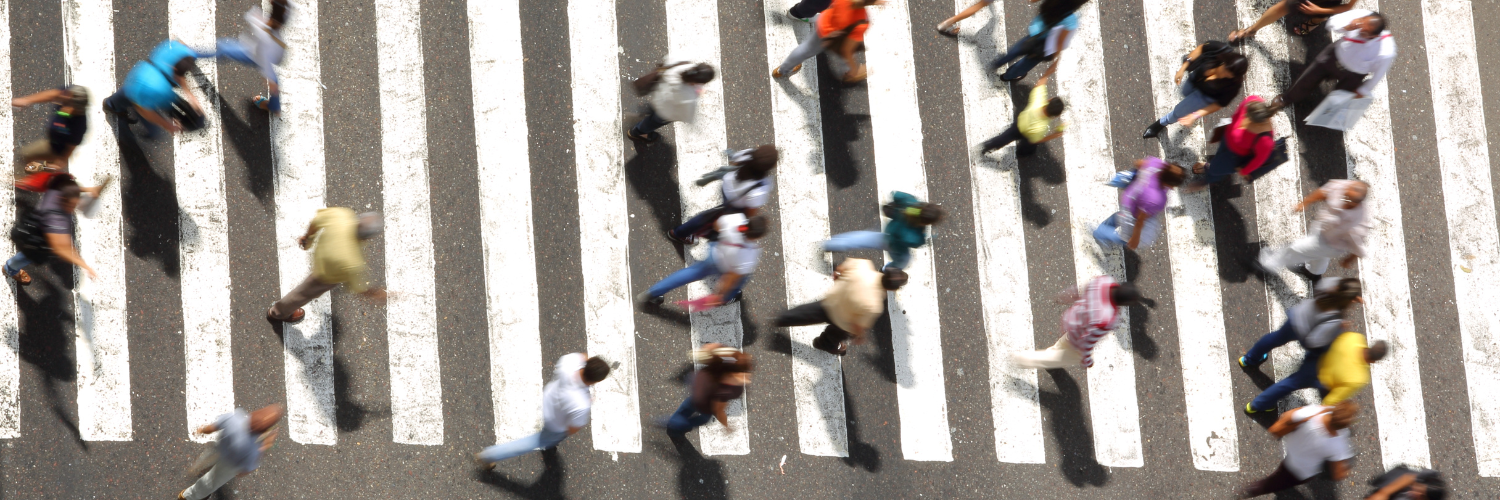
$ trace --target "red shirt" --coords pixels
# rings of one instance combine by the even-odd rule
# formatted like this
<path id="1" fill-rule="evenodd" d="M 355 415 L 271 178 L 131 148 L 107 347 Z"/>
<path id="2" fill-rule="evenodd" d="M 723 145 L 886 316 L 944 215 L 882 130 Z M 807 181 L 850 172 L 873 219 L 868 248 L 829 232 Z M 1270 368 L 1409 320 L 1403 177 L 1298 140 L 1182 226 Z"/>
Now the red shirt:
<path id="1" fill-rule="evenodd" d="M 844 29 L 855 22 L 863 20 L 867 22 L 855 28 L 850 34 L 848 38 L 858 41 L 863 41 L 864 34 L 869 26 L 868 17 L 864 7 L 853 7 L 851 0 L 834 0 L 830 6 L 818 15 L 818 37 L 826 37 L 832 32 Z"/>
<path id="2" fill-rule="evenodd" d="M 1273 134 L 1258 134 L 1245 129 L 1249 122 L 1245 117 L 1248 104 L 1254 102 L 1263 102 L 1261 97 L 1252 95 L 1245 98 L 1235 113 L 1229 129 L 1225 132 L 1223 140 L 1233 153 L 1243 156 L 1251 156 L 1250 160 L 1238 171 L 1242 175 L 1247 175 L 1260 167 L 1269 156 L 1275 146 Z"/>

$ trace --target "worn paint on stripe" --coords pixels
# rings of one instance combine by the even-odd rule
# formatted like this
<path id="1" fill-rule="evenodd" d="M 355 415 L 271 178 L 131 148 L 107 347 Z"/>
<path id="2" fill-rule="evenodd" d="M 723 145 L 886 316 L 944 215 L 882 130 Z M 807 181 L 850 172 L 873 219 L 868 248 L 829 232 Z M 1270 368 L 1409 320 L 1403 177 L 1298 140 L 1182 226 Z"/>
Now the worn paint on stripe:
<path id="1" fill-rule="evenodd" d="M 983 141 L 1004 130 L 1014 117 L 1010 95 L 993 85 L 985 73 L 985 60 L 1006 47 L 1006 34 L 999 3 L 981 10 L 963 24 L 958 45 L 967 143 L 973 155 L 969 161 L 982 311 L 987 342 L 992 417 L 994 422 L 996 457 L 1006 463 L 1045 463 L 1045 456 L 1036 370 L 1020 368 L 1011 361 L 1011 352 L 1034 350 L 1035 346 L 1023 223 L 1020 206 L 1018 166 L 1012 145 L 989 155 L 976 154 Z M 955 9 L 964 9 L 973 3 L 969 0 L 955 0 Z"/>
<path id="2" fill-rule="evenodd" d="M 189 438 L 197 442 L 208 442 L 212 436 L 193 432 L 197 428 L 234 409 L 231 337 L 230 256 L 229 252 L 221 121 L 219 116 L 216 61 L 204 57 L 197 62 L 203 80 L 196 75 L 189 76 L 190 87 L 203 107 L 207 127 L 199 131 L 178 133 L 174 136 L 175 182 L 180 215 L 180 241 L 182 316 L 184 326 L 186 425 Z M 169 30 L 171 37 L 199 50 L 215 47 L 215 5 L 210 1 L 170 0 L 169 5 Z"/>
<path id="3" fill-rule="evenodd" d="M 947 415 L 938 302 L 932 253 L 935 243 L 912 251 L 909 283 L 898 292 L 887 294 L 896 372 L 902 451 L 907 460 L 952 461 L 952 446 Z M 877 183 L 884 204 L 890 191 L 904 191 L 924 200 L 929 200 L 922 148 L 923 135 L 916 91 L 910 18 L 907 0 L 890 0 L 882 6 L 870 9 L 871 25 L 866 37 L 866 59 L 870 68 L 868 86 Z"/>
<path id="4" fill-rule="evenodd" d="M 698 114 L 694 123 L 675 123 L 679 186 L 682 193 L 684 218 L 718 205 L 723 199 L 716 184 L 700 188 L 693 182 L 705 171 L 725 164 L 723 152 L 727 145 L 722 78 L 717 78 L 704 87 L 698 101 Z M 698 62 L 705 62 L 716 68 L 721 68 L 718 4 L 717 0 L 667 0 L 666 6 L 669 52 L 673 57 Z M 705 455 L 744 455 L 749 453 L 749 435 L 746 396 L 729 402 L 726 411 L 730 425 L 728 430 L 715 421 L 699 428 L 701 448 Z M 715 342 L 738 348 L 742 346 L 741 304 L 736 302 L 730 305 L 690 314 L 692 347 Z M 686 286 L 687 296 L 695 298 L 711 293 L 710 282 L 703 281 Z M 707 257 L 707 244 L 692 247 L 689 264 Z"/>
<path id="5" fill-rule="evenodd" d="M 11 282 L 4 286 L 0 286 L 0 439 L 20 437 L 19 381 L 19 320 L 15 297 L 15 284 Z M 10 32 L 9 22 L 0 23 L 0 47 L 8 48 L 0 54 L 0 95 L 13 95 L 11 79 Z M 14 144 L 14 111 L 7 106 L 0 110 L 0 144 Z M 10 221 L 15 219 L 15 194 L 12 189 L 0 190 L 0 220 Z M 14 245 L 7 238 L 0 242 L 0 255 L 12 255 L 15 251 Z M 0 169 L 0 181 L 9 186 L 14 180 L 13 169 Z M 0 19 L 9 19 L 9 0 L 0 0 Z"/>
<path id="6" fill-rule="evenodd" d="M 1076 279 L 1081 283 L 1097 275 L 1108 274 L 1120 281 L 1126 281 L 1122 253 L 1116 249 L 1101 249 L 1092 236 L 1092 230 L 1117 210 L 1117 191 L 1105 184 L 1114 173 L 1105 69 L 1097 3 L 1089 3 L 1079 10 L 1080 24 L 1069 49 L 1062 51 L 1056 76 L 1057 92 L 1073 111 L 1061 117 L 1067 122 L 1066 135 L 1061 139 L 1064 152 Z M 1129 312 L 1121 310 L 1117 329 L 1097 343 L 1093 353 L 1094 366 L 1087 370 L 1090 407 L 1096 458 L 1102 465 L 1118 467 L 1141 467 L 1143 463 L 1133 355 L 1131 349 Z"/>
<path id="7" fill-rule="evenodd" d="M 420 9 L 418 0 L 375 0 L 381 119 L 382 174 L 385 232 L 382 237 L 385 250 L 387 283 L 393 287 L 387 303 L 387 330 L 390 371 L 393 439 L 396 443 L 434 445 L 443 444 L 443 416 L 436 320 L 434 265 L 427 160 L 425 83 L 423 69 Z"/>
<path id="8" fill-rule="evenodd" d="M 1500 436 L 1500 368 L 1494 360 L 1500 359 L 1500 313 L 1493 305 L 1500 301 L 1493 285 L 1499 278 L 1500 242 L 1496 231 L 1494 202 L 1481 89 L 1471 76 L 1479 73 L 1475 44 L 1475 30 L 1470 2 L 1422 0 L 1422 10 L 1437 143 L 1444 146 L 1438 149 L 1448 227 L 1450 252 L 1458 308 L 1477 467 L 1480 477 L 1500 477 L 1500 447 L 1493 445 Z"/>
<path id="9" fill-rule="evenodd" d="M 799 72 L 781 79 L 769 78 L 770 68 L 776 67 L 807 36 L 816 36 L 809 24 L 789 19 L 786 13 L 794 1 L 764 1 L 768 75 L 773 109 L 772 118 L 780 160 L 776 170 L 779 213 L 799 215 L 779 217 L 788 307 L 819 301 L 830 284 L 831 265 L 819 246 L 829 235 L 827 187 L 822 144 L 821 114 L 817 80 L 817 58 L 807 60 Z M 812 347 L 811 342 L 824 328 L 816 326 L 788 327 L 792 350 L 793 391 L 797 410 L 799 449 L 804 455 L 848 457 L 847 430 L 840 358 Z"/>
<path id="10" fill-rule="evenodd" d="M 568 3 L 575 144 L 581 243 L 581 273 L 584 283 L 584 311 L 587 327 L 588 353 L 608 360 L 614 369 L 607 379 L 593 386 L 594 399 L 591 432 L 597 451 L 640 452 L 642 447 L 634 330 L 634 314 L 629 266 L 629 224 L 623 168 L 623 127 L 621 114 L 620 87 L 623 83 L 619 73 L 615 0 Z"/>
<path id="11" fill-rule="evenodd" d="M 543 384 L 539 318 L 538 288 L 534 250 L 530 169 L 523 74 L 524 70 L 519 2 L 469 0 L 467 4 L 469 22 L 471 77 L 475 115 L 476 161 L 479 173 L 481 233 L 484 251 L 492 399 L 496 442 L 507 442 L 534 433 L 540 428 Z"/>
<path id="12" fill-rule="evenodd" d="M 1169 195 L 1163 239 L 1169 252 L 1176 317 L 1191 457 L 1197 470 L 1239 471 L 1237 430 L 1234 408 L 1218 270 L 1215 233 L 1208 190 L 1187 194 L 1174 189 Z M 1147 0 L 1144 5 L 1144 17 L 1150 20 L 1146 34 L 1150 57 L 1152 85 L 1156 113 L 1167 114 L 1182 98 L 1173 79 L 1181 64 L 1180 57 L 1196 48 L 1193 0 Z M 1212 127 L 1217 117 L 1206 117 L 1194 128 L 1184 129 L 1174 123 L 1160 136 L 1165 160 L 1186 167 L 1192 166 L 1204 146 L 1204 127 Z M 1224 110 L 1217 115 L 1228 114 L 1233 110 Z"/>
<path id="13" fill-rule="evenodd" d="M 76 269 L 77 288 L 74 293 L 77 307 L 76 340 L 79 428 L 82 439 L 92 441 L 126 441 L 132 439 L 130 379 L 126 314 L 125 270 L 123 250 L 119 149 L 100 106 L 90 106 L 89 122 L 96 124 L 70 159 L 70 171 L 85 186 L 96 185 L 107 177 L 113 177 L 116 183 L 99 199 L 95 218 L 78 217 L 75 241 L 81 258 L 97 271 L 98 279 L 88 279 L 83 269 Z M 65 67 L 68 81 L 89 87 L 102 95 L 115 89 L 113 4 L 103 0 L 66 0 L 60 3 L 63 10 Z"/>
<path id="14" fill-rule="evenodd" d="M 281 114 L 271 117 L 270 126 L 275 177 L 276 229 L 281 293 L 289 292 L 310 276 L 310 253 L 298 247 L 295 239 L 304 234 L 317 210 L 324 208 L 325 171 L 323 111 L 318 35 L 318 1 L 302 0 L 281 32 L 289 48 L 278 73 L 283 102 Z M 329 298 L 326 294 L 304 306 L 306 317 L 300 324 L 283 326 L 283 335 L 288 421 L 291 438 L 298 443 L 330 445 L 336 444 L 332 346 Z"/>

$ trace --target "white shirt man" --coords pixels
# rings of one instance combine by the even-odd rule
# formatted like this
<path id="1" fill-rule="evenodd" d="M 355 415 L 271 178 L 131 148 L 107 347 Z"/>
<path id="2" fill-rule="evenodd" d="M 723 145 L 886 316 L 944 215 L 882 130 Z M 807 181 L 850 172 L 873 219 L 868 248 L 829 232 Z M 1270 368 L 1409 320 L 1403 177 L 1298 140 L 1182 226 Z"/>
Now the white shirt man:
<path id="1" fill-rule="evenodd" d="M 1263 273 L 1273 273 L 1281 268 L 1301 264 L 1302 268 L 1293 270 L 1321 276 L 1327 271 L 1333 257 L 1345 256 L 1340 263 L 1344 267 L 1352 266 L 1354 261 L 1365 254 L 1364 242 L 1369 230 L 1368 215 L 1363 206 L 1364 199 L 1367 195 L 1368 185 L 1362 181 L 1348 180 L 1332 180 L 1308 196 L 1294 208 L 1298 212 L 1315 202 L 1324 202 L 1323 208 L 1315 218 L 1308 234 L 1286 246 L 1273 250 L 1263 249 L 1257 262 Z"/>
<path id="2" fill-rule="evenodd" d="M 494 463 L 539 449 L 552 448 L 571 435 L 577 433 L 590 422 L 592 398 L 588 387 L 603 380 L 611 372 L 608 363 L 598 357 L 588 358 L 582 352 L 563 355 L 556 363 L 553 378 L 544 388 L 542 409 L 543 426 L 540 432 L 506 443 L 489 446 L 473 457 L 482 469 L 494 468 Z"/>
<path id="3" fill-rule="evenodd" d="M 1330 17 L 1325 26 L 1335 39 L 1333 45 L 1338 63 L 1351 72 L 1368 76 L 1358 88 L 1357 93 L 1364 96 L 1369 96 L 1375 87 L 1385 76 L 1393 64 L 1396 54 L 1396 46 L 1392 34 L 1381 25 L 1379 33 L 1371 38 L 1353 20 L 1371 17 L 1375 12 L 1362 9 L 1352 9 L 1343 13 Z"/>

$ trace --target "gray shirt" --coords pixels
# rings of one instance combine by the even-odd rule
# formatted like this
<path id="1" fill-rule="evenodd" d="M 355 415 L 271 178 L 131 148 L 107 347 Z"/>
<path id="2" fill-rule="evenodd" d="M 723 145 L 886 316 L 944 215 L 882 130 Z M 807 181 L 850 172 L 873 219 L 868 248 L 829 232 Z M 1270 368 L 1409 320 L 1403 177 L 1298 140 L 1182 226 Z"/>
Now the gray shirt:
<path id="1" fill-rule="evenodd" d="M 1318 349 L 1327 348 L 1341 332 L 1342 326 L 1342 311 L 1318 311 L 1314 297 L 1302 301 L 1288 310 L 1288 318 L 1303 347 L 1307 349 Z"/>
<path id="2" fill-rule="evenodd" d="M 219 429 L 217 441 L 217 448 L 220 455 L 220 461 L 229 463 L 243 472 L 253 471 L 257 468 L 261 452 L 257 437 L 250 429 L 249 413 L 242 409 L 237 409 L 233 412 L 221 415 L 213 425 Z"/>

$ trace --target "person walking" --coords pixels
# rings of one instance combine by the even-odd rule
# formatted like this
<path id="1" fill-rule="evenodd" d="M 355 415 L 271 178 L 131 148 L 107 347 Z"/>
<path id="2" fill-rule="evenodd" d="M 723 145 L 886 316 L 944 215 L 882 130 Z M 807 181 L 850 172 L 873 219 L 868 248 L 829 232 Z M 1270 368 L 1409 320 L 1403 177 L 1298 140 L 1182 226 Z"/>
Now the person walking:
<path id="1" fill-rule="evenodd" d="M 1274 99 L 1271 104 L 1277 110 L 1296 103 L 1318 88 L 1324 80 L 1336 80 L 1335 89 L 1354 92 L 1357 99 L 1369 96 L 1391 68 L 1396 55 L 1396 43 L 1388 29 L 1384 15 L 1367 10 L 1356 9 L 1328 18 L 1327 27 L 1336 40 L 1317 54 L 1308 64 L 1292 86 Z"/>
<path id="2" fill-rule="evenodd" d="M 721 216 L 716 220 L 717 241 L 710 243 L 708 257 L 669 275 L 635 297 L 638 306 L 662 304 L 665 293 L 688 284 L 710 278 L 717 278 L 717 285 L 706 305 L 711 307 L 731 302 L 739 298 L 742 289 L 754 273 L 761 254 L 761 248 L 757 240 L 766 235 L 768 223 L 762 214 L 747 218 L 744 214 L 735 212 Z"/>
<path id="3" fill-rule="evenodd" d="M 78 85 L 64 87 L 43 91 L 13 99 L 12 107 L 20 108 L 45 103 L 52 105 L 45 137 L 29 143 L 20 150 L 27 174 L 35 174 L 39 172 L 67 172 L 68 163 L 75 148 L 82 143 L 88 128 L 87 109 L 89 102 L 89 92 L 86 87 Z"/>
<path id="4" fill-rule="evenodd" d="M 1076 11 L 1089 0 L 1042 0 L 1037 16 L 1029 23 L 1026 36 L 1019 40 L 987 66 L 988 72 L 993 73 L 1006 64 L 1011 65 L 1000 77 L 1000 81 L 1011 82 L 1021 80 L 1038 64 L 1045 61 L 1053 61 L 1043 75 L 1048 76 L 1056 71 L 1056 59 L 1069 45 L 1073 35 L 1079 27 L 1079 18 Z"/>
<path id="5" fill-rule="evenodd" d="M 1036 82 L 1036 86 L 1032 89 L 1027 106 L 1017 115 L 1015 120 L 1006 130 L 982 143 L 980 153 L 987 154 L 1014 142 L 1017 144 L 1015 153 L 1017 157 L 1026 157 L 1034 154 L 1037 145 L 1059 138 L 1063 135 L 1066 127 L 1059 118 L 1067 106 L 1060 97 L 1050 97 L 1046 85 L 1051 75 L 1044 75 Z"/>
<path id="6" fill-rule="evenodd" d="M 217 41 L 216 50 L 197 54 L 201 58 L 222 58 L 257 68 L 267 82 L 269 93 L 254 96 L 253 101 L 258 108 L 274 113 L 279 113 L 281 106 L 281 96 L 276 68 L 283 61 L 286 45 L 280 31 L 285 23 L 291 6 L 289 0 L 271 0 L 271 11 L 268 15 L 257 5 L 248 10 L 243 16 L 248 28 L 237 38 L 222 38 Z"/>
<path id="7" fill-rule="evenodd" d="M 995 0 L 978 0 L 973 4 L 937 25 L 936 30 L 941 35 L 952 37 L 956 37 L 960 32 L 957 23 L 974 15 L 980 10 L 993 4 Z"/>
<path id="8" fill-rule="evenodd" d="M 1332 258 L 1343 256 L 1339 263 L 1341 267 L 1350 268 L 1365 252 L 1364 244 L 1370 228 L 1368 214 L 1362 203 L 1367 195 L 1368 185 L 1364 181 L 1336 179 L 1328 181 L 1293 208 L 1298 213 L 1315 203 L 1324 202 L 1323 206 L 1310 226 L 1308 234 L 1290 244 L 1277 249 L 1263 249 L 1255 263 L 1261 273 L 1271 274 L 1284 267 L 1315 280 L 1327 271 Z"/>
<path id="9" fill-rule="evenodd" d="M 830 252 L 848 252 L 863 249 L 888 251 L 891 260 L 884 266 L 904 270 L 910 263 L 912 249 L 924 246 L 928 240 L 929 227 L 942 221 L 946 211 L 938 204 L 922 202 L 912 195 L 899 191 L 892 191 L 892 202 L 882 206 L 883 213 L 890 220 L 886 225 L 883 233 L 875 231 L 855 231 L 838 234 L 823 242 L 823 250 Z"/>
<path id="10" fill-rule="evenodd" d="M 631 140 L 652 143 L 658 141 L 661 136 L 656 130 L 672 122 L 694 123 L 696 116 L 699 96 L 703 91 L 703 86 L 715 79 L 715 69 L 707 63 L 694 63 L 668 55 L 657 71 L 656 83 L 646 96 L 647 114 L 626 133 Z"/>
<path id="11" fill-rule="evenodd" d="M 1241 488 L 1239 498 L 1251 498 L 1289 489 L 1308 481 L 1323 471 L 1326 465 L 1330 478 L 1334 481 L 1341 481 L 1348 477 L 1353 453 L 1349 440 L 1349 429 L 1355 421 L 1360 406 L 1349 400 L 1333 406 L 1308 405 L 1286 413 L 1267 430 L 1282 442 L 1284 458 L 1276 470 L 1266 477 Z"/>
<path id="12" fill-rule="evenodd" d="M 1447 494 L 1446 481 L 1440 471 L 1422 468 L 1413 468 L 1403 464 L 1395 467 L 1370 481 L 1370 485 L 1376 488 L 1364 500 L 1445 500 Z"/>
<path id="13" fill-rule="evenodd" d="M 1146 139 L 1157 137 L 1173 121 L 1184 127 L 1190 127 L 1200 119 L 1226 107 L 1240 94 L 1248 68 L 1248 60 L 1224 42 L 1210 41 L 1197 47 L 1187 56 L 1174 77 L 1174 83 L 1179 84 L 1179 93 L 1183 98 L 1172 110 L 1148 126 L 1141 136 Z"/>
<path id="14" fill-rule="evenodd" d="M 667 238 L 684 245 L 693 245 L 720 216 L 737 211 L 749 217 L 756 215 L 759 209 L 767 203 L 775 184 L 768 174 L 776 165 L 779 159 L 779 153 L 773 145 L 767 144 L 733 153 L 730 157 L 730 165 L 705 176 L 697 183 L 704 186 L 703 180 L 717 176 L 721 183 L 722 204 L 698 213 L 677 227 L 667 231 Z"/>
<path id="15" fill-rule="evenodd" d="M 74 178 L 66 173 L 52 176 L 38 206 L 23 217 L 12 229 L 11 238 L 19 252 L 4 263 L 4 273 L 21 286 L 29 286 L 34 279 L 23 269 L 33 263 L 45 264 L 55 257 L 83 269 L 89 279 L 97 279 L 97 273 L 82 258 L 74 245 L 75 235 L 74 213 L 79 205 L 81 195 L 86 193 L 97 199 L 100 195 L 104 186 L 88 188 L 80 187 Z"/>
<path id="16" fill-rule="evenodd" d="M 473 457 L 480 470 L 492 470 L 497 462 L 529 453 L 536 450 L 553 448 L 568 437 L 578 432 L 590 422 L 592 401 L 589 387 L 607 378 L 611 371 L 610 364 L 598 356 L 590 357 L 583 353 L 570 353 L 559 358 L 555 365 L 553 379 L 543 388 L 542 415 L 543 426 L 539 432 L 516 440 L 487 447 Z"/>
<path id="17" fill-rule="evenodd" d="M 691 353 L 694 362 L 703 366 L 689 377 L 689 393 L 674 414 L 658 424 L 670 433 L 684 434 L 716 419 L 727 430 L 731 430 L 726 411 L 729 402 L 742 397 L 754 366 L 753 355 L 718 343 L 709 343 Z"/>
<path id="18" fill-rule="evenodd" d="M 1262 392 L 1244 407 L 1245 413 L 1251 415 L 1275 410 L 1278 401 L 1297 389 L 1315 387 L 1319 385 L 1319 362 L 1342 330 L 1347 328 L 1345 319 L 1348 309 L 1355 303 L 1361 303 L 1362 285 L 1356 278 L 1327 278 L 1316 284 L 1314 297 L 1302 301 L 1287 310 L 1287 318 L 1281 327 L 1262 336 L 1245 354 L 1237 359 L 1243 369 L 1255 369 L 1268 360 L 1270 351 L 1291 342 L 1298 342 L 1305 352 L 1301 364 L 1297 370 Z"/>
<path id="19" fill-rule="evenodd" d="M 249 413 L 241 409 L 219 416 L 214 423 L 201 426 L 196 431 L 201 434 L 217 433 L 215 448 L 217 459 L 212 467 L 192 485 L 177 495 L 178 500 L 202 500 L 234 478 L 248 474 L 257 469 L 262 455 L 271 448 L 278 433 L 274 428 L 285 414 L 280 404 L 273 404 Z"/>
<path id="20" fill-rule="evenodd" d="M 1385 341 L 1379 340 L 1368 344 L 1365 335 L 1357 332 L 1345 332 L 1335 339 L 1318 364 L 1318 381 L 1321 387 L 1323 404 L 1328 405 L 1336 404 L 1352 397 L 1371 382 L 1370 364 L 1379 361 L 1387 355 L 1389 347 Z"/>
<path id="21" fill-rule="evenodd" d="M 890 266 L 879 272 L 872 261 L 848 257 L 839 264 L 833 276 L 835 282 L 822 300 L 793 307 L 779 314 L 774 321 L 776 327 L 806 326 L 826 323 L 830 325 L 812 342 L 812 347 L 840 356 L 846 354 L 850 338 L 856 344 L 864 343 L 868 331 L 885 312 L 886 293 L 898 290 L 908 282 L 908 275 L 900 269 Z"/>
<path id="22" fill-rule="evenodd" d="M 1206 162 L 1199 162 L 1193 166 L 1193 173 L 1206 176 L 1191 183 L 1184 191 L 1189 193 L 1196 192 L 1224 181 L 1237 171 L 1242 176 L 1249 176 L 1265 165 L 1277 147 L 1272 120 L 1275 110 L 1260 97 L 1252 95 L 1243 100 L 1228 125 L 1223 126 L 1222 137 L 1215 137 L 1219 143 L 1216 153 Z"/>
<path id="23" fill-rule="evenodd" d="M 127 75 L 119 91 L 104 100 L 103 105 L 105 112 L 128 124 L 136 123 L 136 119 L 129 116 L 131 109 L 147 122 L 146 129 L 148 138 L 157 135 L 153 125 L 174 133 L 187 129 L 194 130 L 203 126 L 203 109 L 194 93 L 187 90 L 186 74 L 195 68 L 197 52 L 174 40 L 167 40 L 158 45 L 147 60 L 138 62 Z M 186 100 L 178 95 L 174 88 L 183 88 Z"/>
<path id="24" fill-rule="evenodd" d="M 1349 11 L 1357 4 L 1359 0 L 1282 0 L 1266 10 L 1250 27 L 1231 31 L 1226 38 L 1232 44 L 1252 37 L 1262 28 L 1273 23 L 1292 13 L 1293 17 L 1287 24 L 1293 26 L 1290 30 L 1293 35 L 1302 36 L 1313 31 L 1331 16 Z"/>
<path id="25" fill-rule="evenodd" d="M 380 214 L 372 212 L 355 215 L 353 210 L 342 207 L 330 207 L 318 211 L 304 235 L 297 238 L 298 246 L 305 250 L 314 246 L 312 273 L 301 283 L 272 305 L 267 312 L 268 321 L 295 324 L 306 318 L 303 306 L 343 283 L 349 292 L 358 294 L 370 300 L 383 301 L 387 295 L 382 288 L 368 286 L 366 265 L 361 248 L 363 243 L 381 233 L 384 226 Z"/>
<path id="26" fill-rule="evenodd" d="M 794 19 L 807 22 L 819 13 L 829 8 L 833 0 L 801 0 L 788 10 L 788 16 Z"/>
<path id="27" fill-rule="evenodd" d="M 867 69 L 854 58 L 855 50 L 862 50 L 864 37 L 870 23 L 866 7 L 872 5 L 882 5 L 884 0 L 833 0 L 830 6 L 812 18 L 813 33 L 788 55 L 781 65 L 772 69 L 772 77 L 783 78 L 800 71 L 803 62 L 826 50 L 831 50 L 842 58 L 848 68 L 843 77 L 844 83 L 854 83 L 864 80 L 867 75 Z"/>
<path id="28" fill-rule="evenodd" d="M 1152 304 L 1151 300 L 1142 298 L 1140 291 L 1131 283 L 1117 283 L 1109 275 L 1101 275 L 1090 280 L 1081 290 L 1069 289 L 1058 298 L 1062 303 L 1073 303 L 1062 315 L 1063 334 L 1051 347 L 1041 350 L 1012 353 L 1012 359 L 1019 367 L 1031 369 L 1053 369 L 1079 365 L 1089 369 L 1093 366 L 1092 352 L 1098 341 L 1108 334 L 1117 326 L 1119 318 L 1118 308 L 1131 306 L 1140 303 Z"/>
<path id="29" fill-rule="evenodd" d="M 1136 170 L 1118 173 L 1111 182 L 1112 186 L 1123 188 L 1120 197 L 1120 210 L 1108 218 L 1096 228 L 1092 235 L 1101 246 L 1122 246 L 1134 250 L 1141 246 L 1149 246 L 1160 233 L 1162 223 L 1160 215 L 1166 208 L 1168 191 L 1181 185 L 1185 178 L 1185 170 L 1177 165 L 1167 163 L 1155 156 L 1135 161 Z"/>

